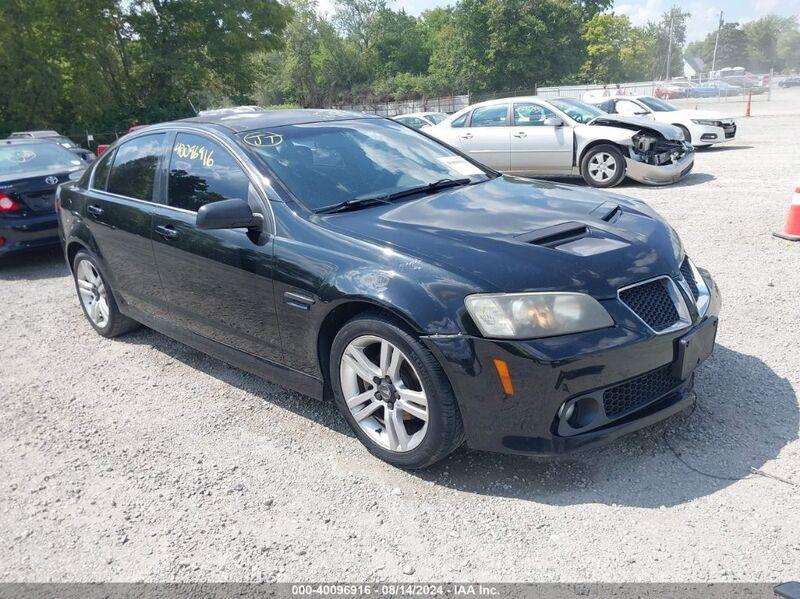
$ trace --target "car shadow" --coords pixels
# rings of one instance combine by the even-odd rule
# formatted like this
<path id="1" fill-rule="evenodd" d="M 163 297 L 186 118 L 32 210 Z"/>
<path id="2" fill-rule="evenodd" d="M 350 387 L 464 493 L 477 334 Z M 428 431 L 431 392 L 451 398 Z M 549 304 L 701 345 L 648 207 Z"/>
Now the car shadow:
<path id="1" fill-rule="evenodd" d="M 737 145 L 724 144 L 720 145 L 715 145 L 703 147 L 695 147 L 696 151 L 706 154 L 720 153 L 721 152 L 736 150 L 746 150 L 751 149 L 755 146 L 745 145 Z"/>
<path id="2" fill-rule="evenodd" d="M 619 184 L 611 188 L 597 190 L 613 193 L 627 189 L 643 189 L 657 187 L 666 187 L 670 188 L 694 186 L 712 181 L 716 179 L 714 175 L 706 173 L 693 172 L 677 182 L 662 186 L 653 186 L 626 178 Z M 566 184 L 578 187 L 584 187 L 592 189 L 581 177 L 540 177 L 540 179 L 562 184 Z"/>
<path id="3" fill-rule="evenodd" d="M 653 508 L 680 504 L 715 493 L 777 457 L 784 446 L 797 437 L 799 417 L 797 398 L 791 385 L 760 359 L 717 345 L 714 353 L 698 373 L 695 390 L 697 405 L 666 421 L 620 439 L 607 446 L 549 459 L 486 453 L 462 447 L 449 458 L 427 469 L 409 472 L 420 479 L 463 492 L 520 499 L 555 505 L 598 503 Z M 317 401 L 248 374 L 144 327 L 119 339 L 129 343 L 148 345 L 195 369 L 257 397 L 264 402 L 291 411 L 357 441 L 332 401 Z"/>
<path id="4" fill-rule="evenodd" d="M 63 252 L 60 247 L 35 250 L 29 252 L 11 255 L 0 258 L 0 280 L 37 280 L 68 276 L 70 274 L 65 262 Z"/>
<path id="5" fill-rule="evenodd" d="M 597 449 L 580 451 L 560 458 L 544 460 L 515 456 L 496 455 L 462 449 L 448 460 L 416 474 L 423 479 L 457 489 L 478 494 L 510 497 L 555 505 L 594 503 L 652 508 L 682 504 L 714 493 L 736 482 L 777 457 L 784 446 L 796 439 L 799 419 L 797 398 L 792 386 L 758 358 L 717 345 L 714 354 L 698 372 L 695 390 L 697 405 L 672 418 Z"/>

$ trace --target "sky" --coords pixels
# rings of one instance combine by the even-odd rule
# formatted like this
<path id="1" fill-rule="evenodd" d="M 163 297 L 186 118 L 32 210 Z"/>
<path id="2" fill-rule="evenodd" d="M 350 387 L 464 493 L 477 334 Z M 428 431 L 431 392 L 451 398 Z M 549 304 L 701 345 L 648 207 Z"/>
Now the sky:
<path id="1" fill-rule="evenodd" d="M 655 20 L 672 6 L 676 5 L 692 14 L 687 27 L 687 41 L 702 39 L 709 32 L 716 28 L 721 8 L 724 12 L 725 22 L 737 21 L 743 23 L 773 13 L 785 16 L 795 15 L 800 21 L 800 0 L 615 0 L 614 13 L 628 15 L 634 24 L 641 25 L 650 20 Z M 417 15 L 426 9 L 453 4 L 455 0 L 390 0 L 390 6 L 396 9 L 401 7 L 411 14 Z M 320 12 L 328 13 L 332 10 L 335 0 L 319 0 Z"/>

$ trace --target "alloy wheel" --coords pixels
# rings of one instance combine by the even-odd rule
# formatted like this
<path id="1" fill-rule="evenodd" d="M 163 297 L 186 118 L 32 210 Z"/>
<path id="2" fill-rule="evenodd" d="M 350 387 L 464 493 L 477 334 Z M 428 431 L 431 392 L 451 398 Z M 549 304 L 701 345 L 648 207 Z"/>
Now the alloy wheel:
<path id="1" fill-rule="evenodd" d="M 406 356 L 396 345 L 378 336 L 366 335 L 352 340 L 343 351 L 340 367 L 340 378 L 343 396 L 353 418 L 361 429 L 372 440 L 385 449 L 395 452 L 408 452 L 418 447 L 425 437 L 428 429 L 428 408 L 427 395 L 417 372 Z"/>
<path id="2" fill-rule="evenodd" d="M 104 283 L 94 265 L 87 260 L 82 260 L 77 267 L 76 279 L 81 301 L 91 321 L 99 328 L 103 328 L 109 323 L 109 307 L 107 291 Z"/>
<path id="3" fill-rule="evenodd" d="M 598 152 L 589 160 L 588 169 L 589 173 L 593 180 L 600 182 L 605 182 L 614 177 L 617 171 L 617 164 L 613 156 L 606 152 Z"/>

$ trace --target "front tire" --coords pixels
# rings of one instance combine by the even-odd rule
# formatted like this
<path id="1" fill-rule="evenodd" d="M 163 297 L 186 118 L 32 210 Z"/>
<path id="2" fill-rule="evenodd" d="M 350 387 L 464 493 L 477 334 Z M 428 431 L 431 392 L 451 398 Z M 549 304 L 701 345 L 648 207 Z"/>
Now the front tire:
<path id="1" fill-rule="evenodd" d="M 581 162 L 581 175 L 590 186 L 598 188 L 610 188 L 620 183 L 625 176 L 626 168 L 624 159 L 619 149 L 613 145 L 603 144 L 591 148 L 585 153 Z"/>
<path id="2" fill-rule="evenodd" d="M 75 256 L 72 270 L 75 284 L 81 306 L 87 319 L 94 329 L 101 335 L 108 338 L 112 338 L 137 328 L 141 325 L 120 312 L 110 286 L 102 274 L 93 255 L 82 249 Z"/>
<path id="3" fill-rule="evenodd" d="M 464 442 L 463 426 L 455 397 L 447 378 L 435 357 L 415 338 L 393 321 L 380 314 L 368 314 L 354 318 L 344 325 L 333 341 L 330 362 L 330 378 L 337 406 L 358 438 L 373 455 L 394 466 L 406 469 L 423 468 L 443 459 Z"/>

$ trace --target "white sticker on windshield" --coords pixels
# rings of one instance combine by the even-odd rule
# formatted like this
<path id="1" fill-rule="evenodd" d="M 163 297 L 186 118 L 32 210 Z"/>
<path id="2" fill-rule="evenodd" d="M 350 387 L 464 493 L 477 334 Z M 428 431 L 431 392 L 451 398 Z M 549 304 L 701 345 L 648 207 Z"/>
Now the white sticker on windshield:
<path id="1" fill-rule="evenodd" d="M 439 161 L 451 168 L 455 170 L 460 174 L 466 176 L 483 175 L 483 171 L 465 159 L 459 156 L 447 156 L 449 157 L 439 158 Z"/>

